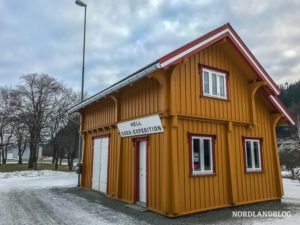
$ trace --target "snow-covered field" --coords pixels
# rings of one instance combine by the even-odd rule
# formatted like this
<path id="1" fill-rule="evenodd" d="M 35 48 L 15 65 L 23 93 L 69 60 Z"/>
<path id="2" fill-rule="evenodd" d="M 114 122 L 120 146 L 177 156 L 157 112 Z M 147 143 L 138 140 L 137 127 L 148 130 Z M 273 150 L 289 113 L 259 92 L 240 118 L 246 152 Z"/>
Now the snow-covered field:
<path id="1" fill-rule="evenodd" d="M 272 203 L 252 205 L 234 208 L 229 208 L 211 212 L 173 219 L 169 219 L 154 213 L 132 211 L 124 206 L 121 202 L 108 199 L 104 196 L 95 192 L 76 188 L 77 182 L 77 177 L 76 173 L 48 171 L 21 171 L 23 172 L 4 173 L 0 173 L 0 225 L 21 224 L 70 224 L 74 225 L 85 224 L 97 225 L 98 224 L 119 224 L 123 225 L 136 224 L 164 224 L 168 225 L 175 224 L 246 224 L 250 225 L 265 224 L 283 224 L 287 225 L 300 224 L 300 182 L 288 179 L 283 179 L 285 195 L 281 203 Z M 242 211 L 248 210 L 265 211 L 275 210 L 282 211 L 290 211 L 292 216 L 284 218 L 233 218 L 231 213 L 235 210 Z"/>
<path id="2" fill-rule="evenodd" d="M 76 186 L 77 182 L 77 177 L 75 173 L 44 170 L 40 171 L 20 171 L 14 172 L 0 173 L 0 192 L 6 192 L 14 190 L 37 189 L 49 188 L 56 187 L 72 187 Z"/>

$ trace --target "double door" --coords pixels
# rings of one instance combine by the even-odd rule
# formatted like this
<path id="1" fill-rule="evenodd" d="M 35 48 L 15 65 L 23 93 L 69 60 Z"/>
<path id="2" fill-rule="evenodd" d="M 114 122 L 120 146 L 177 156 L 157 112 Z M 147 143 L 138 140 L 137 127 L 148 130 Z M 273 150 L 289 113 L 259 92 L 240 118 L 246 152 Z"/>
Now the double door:
<path id="1" fill-rule="evenodd" d="M 93 139 L 93 164 L 92 185 L 92 189 L 98 191 L 105 193 L 107 192 L 107 183 L 108 167 L 108 163 L 109 143 L 109 137 L 99 137 L 101 138 L 97 138 Z"/>

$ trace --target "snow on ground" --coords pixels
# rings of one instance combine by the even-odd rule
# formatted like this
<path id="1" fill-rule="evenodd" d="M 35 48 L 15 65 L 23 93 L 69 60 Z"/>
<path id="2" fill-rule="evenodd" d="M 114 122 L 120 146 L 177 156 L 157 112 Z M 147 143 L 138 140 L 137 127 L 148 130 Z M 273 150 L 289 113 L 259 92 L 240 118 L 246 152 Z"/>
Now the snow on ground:
<path id="1" fill-rule="evenodd" d="M 13 190 L 36 189 L 50 188 L 57 187 L 75 187 L 77 183 L 77 175 L 72 172 L 65 172 L 46 170 L 40 171 L 20 171 L 12 172 L 0 173 L 0 192 L 5 192 Z"/>
<path id="2" fill-rule="evenodd" d="M 292 204 L 299 205 L 300 203 L 300 183 L 298 180 L 284 179 L 283 178 L 284 195 L 282 199 L 282 204 Z M 298 214 L 293 214 L 289 217 L 283 218 L 272 218 L 267 220 L 263 223 L 259 222 L 260 223 L 253 223 L 253 225 L 263 224 L 282 225 L 282 224 L 289 225 L 295 225 L 300 224 L 300 213 L 298 209 Z"/>
<path id="3" fill-rule="evenodd" d="M 283 179 L 284 192 L 284 196 L 282 200 L 282 203 L 291 204 L 300 204 L 300 182 L 296 180 L 287 179 Z M 285 224 L 287 225 L 300 224 L 300 213 L 298 210 L 298 214 L 295 215 L 295 214 L 290 217 L 282 219 L 274 220 L 269 224 L 276 225 L 280 225 Z"/>
<path id="4" fill-rule="evenodd" d="M 52 224 L 77 225 L 87 224 L 92 225 L 107 225 L 114 224 L 127 225 L 148 224 L 140 221 L 135 221 L 132 217 L 101 205 L 99 202 L 93 202 L 78 196 L 63 191 L 77 186 L 77 174 L 70 172 L 60 172 L 43 170 L 45 171 L 25 171 L 5 173 L 0 173 L 0 225 L 31 224 L 48 225 Z"/>
<path id="5" fill-rule="evenodd" d="M 133 212 L 125 208 L 123 203 L 109 199 L 103 195 L 95 192 L 76 188 L 77 182 L 77 177 L 76 173 L 49 171 L 26 171 L 7 173 L 0 173 L 0 225 L 21 224 L 51 224 L 78 225 L 82 224 L 101 225 L 105 224 L 134 225 L 161 224 L 165 225 L 178 224 L 239 224 L 256 225 L 260 224 L 264 225 L 271 224 L 277 225 L 281 224 L 292 225 L 300 224 L 300 182 L 296 180 L 283 179 L 284 190 L 285 194 L 281 203 L 267 203 L 267 205 L 261 204 L 230 208 L 192 215 L 187 217 L 181 217 L 171 220 L 154 213 L 144 212 Z M 252 210 L 261 211 L 268 211 L 276 209 L 281 211 L 292 210 L 292 216 L 285 218 L 232 218 L 232 212 L 233 210 L 242 211 Z"/>
<path id="6" fill-rule="evenodd" d="M 291 202 L 300 203 L 300 182 L 297 180 L 286 179 L 282 179 L 283 181 L 284 192 L 284 196 L 282 200 L 284 202 Z"/>
<path id="7" fill-rule="evenodd" d="M 281 171 L 281 176 L 285 178 L 292 177 L 292 175 L 291 171 Z"/>

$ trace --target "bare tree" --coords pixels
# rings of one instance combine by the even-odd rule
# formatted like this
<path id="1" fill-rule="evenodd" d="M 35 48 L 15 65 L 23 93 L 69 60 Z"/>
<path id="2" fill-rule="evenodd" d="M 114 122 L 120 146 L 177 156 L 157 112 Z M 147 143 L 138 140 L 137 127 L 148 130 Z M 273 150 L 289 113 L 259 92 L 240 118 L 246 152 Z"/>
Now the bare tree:
<path id="1" fill-rule="evenodd" d="M 291 135 L 294 139 L 297 142 L 291 146 L 295 146 L 291 149 L 286 149 L 289 151 L 281 151 L 280 154 L 280 159 L 281 163 L 285 165 L 287 169 L 291 171 L 292 173 L 293 178 L 294 176 L 295 168 L 299 166 L 300 166 L 300 159 L 298 149 L 299 151 L 300 141 L 300 104 L 298 103 L 293 103 L 291 107 L 289 108 L 290 112 L 294 115 L 295 119 L 295 125 L 288 128 L 290 131 Z"/>
<path id="2" fill-rule="evenodd" d="M 68 161 L 69 170 L 72 170 L 73 166 L 73 161 L 77 154 L 78 149 L 79 133 L 79 123 L 80 119 L 79 116 L 74 114 L 71 118 L 68 119 L 68 123 L 58 131 L 56 135 L 51 141 L 48 145 L 52 146 L 53 152 L 53 157 L 56 157 L 55 163 L 55 167 L 57 170 L 58 164 L 58 159 L 60 156 L 60 160 L 61 160 L 66 157 Z"/>
<path id="3" fill-rule="evenodd" d="M 6 87 L 2 87 L 1 89 L 0 87 L 0 151 L 0 165 L 2 164 L 1 163 L 6 164 L 7 156 L 7 150 L 11 140 L 13 131 L 13 127 L 11 125 L 11 121 L 13 117 L 12 111 L 13 113 L 14 109 L 14 104 L 12 104 L 14 99 L 14 90 L 11 88 Z"/>
<path id="4" fill-rule="evenodd" d="M 61 126 L 61 120 L 59 118 L 62 113 L 64 113 L 69 106 L 66 102 L 70 102 L 70 89 L 67 89 L 55 79 L 46 74 L 28 74 L 21 77 L 22 84 L 18 86 L 18 91 L 21 97 L 21 101 L 19 105 L 19 109 L 24 116 L 24 123 L 28 131 L 29 137 L 29 143 L 30 153 L 28 167 L 36 169 L 37 167 L 37 160 L 38 146 L 42 138 L 47 138 L 44 136 L 53 135 L 56 129 Z M 53 124 L 57 119 L 58 121 L 53 129 Z"/>
<path id="5" fill-rule="evenodd" d="M 64 156 L 64 149 L 60 147 L 60 143 L 58 142 L 59 140 L 55 138 L 57 134 L 61 129 L 62 128 L 66 126 L 69 120 L 68 115 L 67 117 L 66 111 L 69 107 L 79 101 L 78 96 L 70 89 L 64 89 L 64 99 L 57 103 L 55 113 L 48 118 L 47 125 L 48 129 L 47 130 L 48 134 L 47 136 L 52 140 L 53 150 L 53 157 L 52 164 L 55 164 L 55 169 L 58 169 L 58 162 L 60 157 L 60 165 Z"/>
<path id="6" fill-rule="evenodd" d="M 19 93 L 16 89 L 12 89 L 14 90 L 11 90 L 11 99 L 10 99 L 12 111 L 11 112 L 12 117 L 10 121 L 10 125 L 12 128 L 12 137 L 14 146 L 17 147 L 18 153 L 18 164 L 22 164 L 22 158 L 25 151 L 28 146 L 28 130 L 24 121 L 26 115 L 24 115 L 19 106 L 20 106 L 22 98 L 21 99 L 20 91 Z"/>
<path id="7" fill-rule="evenodd" d="M 65 146 L 67 151 L 67 155 L 69 170 L 72 170 L 73 166 L 73 161 L 76 156 L 78 152 L 79 143 L 79 139 L 80 117 L 77 115 L 75 115 L 71 118 L 70 118 L 65 130 Z"/>
<path id="8" fill-rule="evenodd" d="M 15 141 L 15 144 L 18 150 L 18 164 L 22 164 L 23 160 L 22 161 L 23 155 L 28 146 L 29 139 L 28 132 L 27 128 L 23 122 L 23 116 L 21 115 L 16 115 L 12 122 L 12 126 L 14 127 L 13 132 L 14 137 Z"/>
<path id="9" fill-rule="evenodd" d="M 285 166 L 287 170 L 291 171 L 293 179 L 294 177 L 295 179 L 295 169 L 300 166 L 300 155 L 299 151 L 295 149 L 291 149 L 287 148 L 288 149 L 283 149 L 283 150 L 279 152 L 280 160 L 281 165 L 284 165 Z M 299 144 L 294 146 L 297 148 L 299 145 Z"/>

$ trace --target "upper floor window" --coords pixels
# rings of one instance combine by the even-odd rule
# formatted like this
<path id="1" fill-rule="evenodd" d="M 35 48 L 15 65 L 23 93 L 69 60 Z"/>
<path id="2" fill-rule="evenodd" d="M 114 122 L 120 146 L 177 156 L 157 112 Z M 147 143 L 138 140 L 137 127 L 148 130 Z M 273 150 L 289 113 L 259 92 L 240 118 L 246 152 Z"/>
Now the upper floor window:
<path id="1" fill-rule="evenodd" d="M 202 67 L 202 74 L 203 96 L 213 97 L 223 99 L 227 99 L 227 73 L 212 69 L 208 68 Z"/>
<path id="2" fill-rule="evenodd" d="M 258 172 L 262 171 L 261 149 L 261 140 L 259 139 L 251 139 L 245 138 L 247 139 L 244 139 L 245 160 L 246 166 L 246 171 L 249 172 Z"/>
<path id="3" fill-rule="evenodd" d="M 214 157 L 213 158 L 214 151 L 214 146 L 213 142 L 214 140 L 214 136 L 206 136 L 190 135 L 190 139 L 191 163 L 191 175 L 200 175 L 213 174 L 214 172 L 214 161 L 213 163 Z"/>

